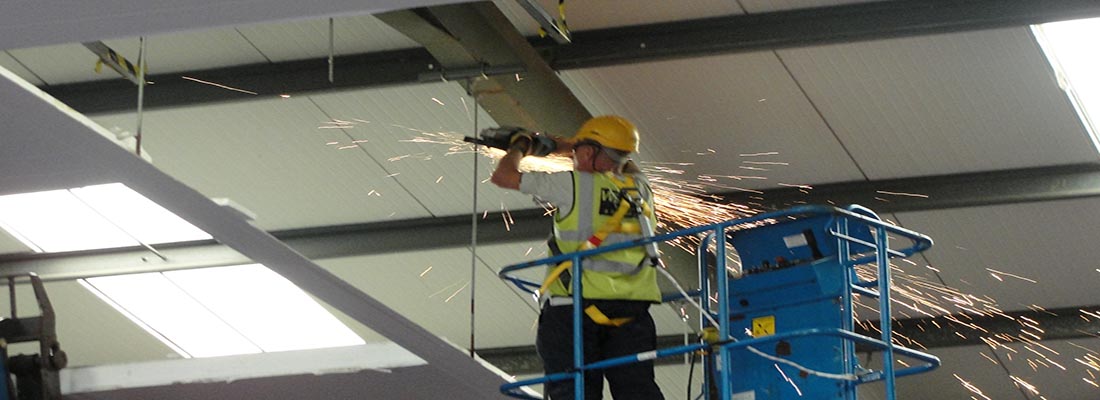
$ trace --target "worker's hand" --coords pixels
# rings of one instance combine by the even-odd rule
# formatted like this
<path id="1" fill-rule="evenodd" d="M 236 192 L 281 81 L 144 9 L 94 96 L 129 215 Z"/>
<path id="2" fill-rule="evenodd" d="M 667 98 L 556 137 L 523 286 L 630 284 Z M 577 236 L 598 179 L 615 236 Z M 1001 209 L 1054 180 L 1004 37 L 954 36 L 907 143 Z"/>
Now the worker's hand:
<path id="1" fill-rule="evenodd" d="M 479 144 L 503 150 L 508 150 L 511 146 L 516 135 L 528 132 L 525 128 L 506 126 L 484 129 L 478 134 L 481 138 Z"/>
<path id="2" fill-rule="evenodd" d="M 520 152 L 526 156 L 544 157 L 552 153 L 557 148 L 557 144 L 550 136 L 537 132 L 519 132 L 512 136 L 511 141 L 510 150 L 514 149 Z"/>
<path id="3" fill-rule="evenodd" d="M 547 135 L 539 133 L 534 133 L 531 138 L 531 144 L 527 154 L 538 157 L 544 157 L 549 155 L 557 149 L 557 142 L 552 138 Z"/>
<path id="4" fill-rule="evenodd" d="M 524 130 L 524 131 L 515 132 L 509 139 L 509 144 L 508 151 L 516 150 L 525 155 L 531 155 L 531 151 L 534 140 L 534 134 Z"/>

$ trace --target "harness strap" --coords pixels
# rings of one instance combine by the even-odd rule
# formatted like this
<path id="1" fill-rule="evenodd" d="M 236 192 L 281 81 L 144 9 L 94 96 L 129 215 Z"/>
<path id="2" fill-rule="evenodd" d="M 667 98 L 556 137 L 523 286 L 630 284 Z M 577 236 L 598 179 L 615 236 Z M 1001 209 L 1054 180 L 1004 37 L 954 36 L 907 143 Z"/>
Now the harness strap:
<path id="1" fill-rule="evenodd" d="M 599 325 L 607 326 L 620 327 L 632 321 L 633 317 L 610 318 L 607 316 L 594 305 L 590 305 L 584 309 L 585 314 L 594 322 Z"/>
<path id="2" fill-rule="evenodd" d="M 622 220 L 632 207 L 631 203 L 624 197 L 620 201 L 619 206 L 610 218 L 589 238 L 583 243 L 578 251 L 593 249 L 599 246 L 607 237 L 612 232 L 621 224 Z M 571 272 L 572 260 L 568 260 L 563 262 L 556 267 L 549 273 L 538 291 L 541 297 L 546 294 L 550 285 L 556 280 L 560 278 L 567 272 Z M 631 176 L 626 176 L 624 184 L 628 187 L 633 187 L 634 181 Z M 565 282 L 565 287 L 569 289 L 569 284 Z M 617 186 L 620 181 L 613 180 Z M 554 247 L 556 247 L 556 241 L 554 241 Z"/>

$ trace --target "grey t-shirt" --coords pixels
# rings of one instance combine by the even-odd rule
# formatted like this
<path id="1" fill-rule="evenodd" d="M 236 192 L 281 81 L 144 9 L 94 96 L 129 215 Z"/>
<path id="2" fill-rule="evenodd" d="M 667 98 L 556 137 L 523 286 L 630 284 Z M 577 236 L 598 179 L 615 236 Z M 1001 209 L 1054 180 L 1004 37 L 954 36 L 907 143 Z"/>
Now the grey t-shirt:
<path id="1" fill-rule="evenodd" d="M 550 173 L 534 172 L 524 173 L 521 178 L 519 190 L 523 193 L 533 195 L 538 201 L 549 203 L 558 209 L 559 215 L 567 215 L 573 207 L 574 195 L 573 171 L 563 171 Z"/>

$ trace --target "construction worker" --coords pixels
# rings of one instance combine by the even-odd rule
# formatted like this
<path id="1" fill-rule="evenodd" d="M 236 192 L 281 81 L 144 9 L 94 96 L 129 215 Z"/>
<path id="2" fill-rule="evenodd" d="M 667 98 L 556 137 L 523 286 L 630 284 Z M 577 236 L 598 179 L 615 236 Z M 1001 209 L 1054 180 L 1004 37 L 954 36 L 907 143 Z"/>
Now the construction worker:
<path id="1" fill-rule="evenodd" d="M 553 236 L 549 245 L 553 254 L 562 254 L 641 238 L 639 218 L 649 218 L 645 226 L 654 227 L 655 219 L 648 205 L 652 205 L 652 193 L 645 178 L 631 158 L 638 150 L 638 131 L 631 122 L 619 116 L 599 116 L 586 121 L 572 139 L 555 138 L 548 147 L 546 138 L 519 130 L 510 139 L 511 145 L 493 173 L 491 181 L 498 186 L 523 192 L 555 206 Z M 591 257 L 582 261 L 582 282 L 585 316 L 582 325 L 585 363 L 654 350 L 656 346 L 655 324 L 648 310 L 651 304 L 660 302 L 655 269 L 656 256 L 640 246 Z M 549 277 L 542 297 L 536 345 L 547 375 L 573 370 L 573 326 L 570 269 Z M 604 377 L 608 381 L 613 398 L 631 400 L 664 399 L 654 380 L 653 361 L 646 361 L 607 369 L 585 372 L 585 399 L 602 399 Z M 520 173 L 519 162 L 525 155 L 563 154 L 573 158 L 574 170 L 554 173 Z M 567 380 L 544 384 L 546 393 L 551 400 L 574 400 L 574 383 Z M 646 202 L 648 212 L 637 213 L 637 201 Z M 622 202 L 623 197 L 633 197 L 632 201 Z M 603 237 L 590 244 L 602 231 Z M 624 216 L 621 206 L 630 208 Z"/>

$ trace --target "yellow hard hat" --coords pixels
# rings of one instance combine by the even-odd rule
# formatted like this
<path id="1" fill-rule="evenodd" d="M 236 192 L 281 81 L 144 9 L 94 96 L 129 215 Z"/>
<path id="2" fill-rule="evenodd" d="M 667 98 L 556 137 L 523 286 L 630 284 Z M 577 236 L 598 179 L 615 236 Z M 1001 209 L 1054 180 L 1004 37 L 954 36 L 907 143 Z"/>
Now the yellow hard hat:
<path id="1" fill-rule="evenodd" d="M 637 129 L 631 122 L 622 117 L 611 115 L 605 115 L 592 118 L 585 122 L 573 138 L 575 142 L 590 141 L 598 143 L 604 147 L 628 153 L 638 153 L 639 135 Z"/>

